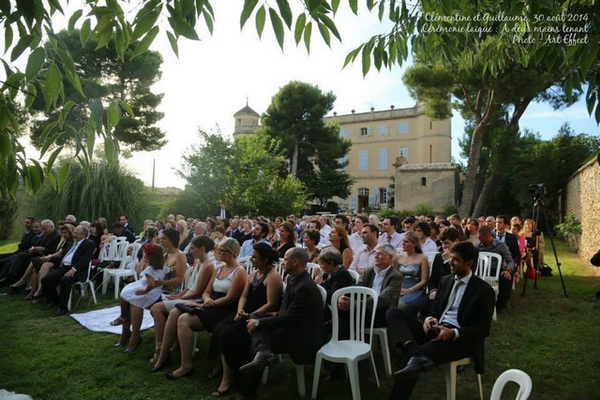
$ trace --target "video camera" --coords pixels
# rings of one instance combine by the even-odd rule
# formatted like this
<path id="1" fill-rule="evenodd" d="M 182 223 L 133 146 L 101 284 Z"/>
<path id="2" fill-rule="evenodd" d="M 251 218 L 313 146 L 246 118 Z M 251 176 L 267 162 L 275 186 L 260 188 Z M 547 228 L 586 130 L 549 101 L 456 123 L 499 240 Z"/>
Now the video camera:
<path id="1" fill-rule="evenodd" d="M 547 194 L 546 189 L 544 183 L 538 183 L 536 184 L 530 184 L 528 187 L 528 191 L 536 197 L 541 197 Z"/>

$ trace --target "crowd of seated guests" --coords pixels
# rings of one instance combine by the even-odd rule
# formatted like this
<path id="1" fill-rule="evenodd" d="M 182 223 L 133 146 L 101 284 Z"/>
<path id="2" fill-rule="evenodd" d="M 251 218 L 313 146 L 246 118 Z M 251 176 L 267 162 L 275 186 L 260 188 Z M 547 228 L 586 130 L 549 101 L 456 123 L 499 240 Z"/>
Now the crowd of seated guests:
<path id="1" fill-rule="evenodd" d="M 73 282 L 84 279 L 89 261 L 98 258 L 102 250 L 119 237 L 144 244 L 137 254 L 130 255 L 139 260 L 136 267 L 141 279 L 125 286 L 120 295 L 121 313 L 110 325 L 122 325 L 122 333 L 116 345 L 124 347 L 126 352 L 135 352 L 141 341 L 140 329 L 144 309 L 150 309 L 155 323 L 155 352 L 152 358 L 152 371 L 162 371 L 168 365 L 175 341 L 179 342 L 180 366 L 167 374 L 167 378 L 175 380 L 193 374 L 194 332 L 205 331 L 212 333 L 209 353 L 215 364 L 209 375 L 222 377 L 212 396 L 226 394 L 238 381 L 241 394 L 251 397 L 256 395 L 257 382 L 252 370 L 271 364 L 273 352 L 293 352 L 277 339 L 277 335 L 297 324 L 319 324 L 324 333 L 307 337 L 307 348 L 317 350 L 324 343 L 326 322 L 331 319 L 331 309 L 325 306 L 322 318 L 308 322 L 311 316 L 302 314 L 314 306 L 308 298 L 296 298 L 299 292 L 317 294 L 312 285 L 320 285 L 325 289 L 327 306 L 335 290 L 356 284 L 348 270 L 359 272 L 359 285 L 372 287 L 379 296 L 377 309 L 373 310 L 376 326 L 388 326 L 388 310 L 399 310 L 391 315 L 396 328 L 399 320 L 423 323 L 427 329 L 434 326 L 426 317 L 434 310 L 439 312 L 440 295 L 448 295 L 447 277 L 459 270 L 471 277 L 477 266 L 465 259 L 480 251 L 494 251 L 502 256 L 500 291 L 496 305 L 499 312 L 508 309 L 512 280 L 521 277 L 524 265 L 539 266 L 543 259 L 544 237 L 536 229 L 534 220 L 502 215 L 460 219 L 457 214 L 444 218 L 434 215 L 401 217 L 392 215 L 379 219 L 376 215 L 292 216 L 274 218 L 218 215 L 204 220 L 169 214 L 164 221 L 145 220 L 140 232 L 135 232 L 124 215 L 108 230 L 106 220 L 101 218 L 91 223 L 77 223 L 73 215 L 55 227 L 52 221 L 27 218 L 24 223 L 25 231 L 16 253 L 0 255 L 0 283 L 10 285 L 11 293 L 18 294 L 31 282 L 27 298 L 37 303 L 45 296 L 51 306 L 59 306 L 58 316 L 66 313 L 65 292 Z M 434 317 L 436 321 L 446 321 L 442 341 L 451 335 L 461 335 L 461 318 L 447 320 L 442 312 Z M 422 367 L 426 361 L 411 362 L 412 350 L 402 352 L 401 365 Z M 342 322 L 348 315 L 349 299 L 343 295 L 337 304 Z M 306 265 L 317 262 L 322 270 L 307 282 Z M 474 247 L 455 253 L 453 246 L 469 241 Z M 483 326 L 477 340 L 483 341 L 490 327 Z M 313 359 L 315 353 L 310 351 L 297 359 Z M 250 257 L 250 262 L 241 266 L 239 257 Z M 274 267 L 283 262 L 283 277 Z M 289 302 L 304 301 L 299 310 Z M 414 349 L 401 342 L 399 348 Z M 265 338 L 262 330 L 271 332 Z M 79 261 L 86 265 L 84 272 Z"/>

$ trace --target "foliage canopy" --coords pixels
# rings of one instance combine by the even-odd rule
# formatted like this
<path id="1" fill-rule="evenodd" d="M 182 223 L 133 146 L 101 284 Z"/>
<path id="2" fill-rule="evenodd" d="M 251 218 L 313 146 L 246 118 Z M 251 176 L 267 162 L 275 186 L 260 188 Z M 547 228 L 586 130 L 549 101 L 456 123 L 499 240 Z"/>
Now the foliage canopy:
<path id="1" fill-rule="evenodd" d="M 303 184 L 293 176 L 281 177 L 280 172 L 284 159 L 279 142 L 259 133 L 229 141 L 217 133 L 208 133 L 200 131 L 201 144 L 192 146 L 184 157 L 182 169 L 177 173 L 187 181 L 186 189 L 176 202 L 191 215 L 199 216 L 216 215 L 221 202 L 225 203 L 228 210 L 235 214 L 267 215 L 271 216 L 295 213 L 301 209 L 305 199 Z"/>

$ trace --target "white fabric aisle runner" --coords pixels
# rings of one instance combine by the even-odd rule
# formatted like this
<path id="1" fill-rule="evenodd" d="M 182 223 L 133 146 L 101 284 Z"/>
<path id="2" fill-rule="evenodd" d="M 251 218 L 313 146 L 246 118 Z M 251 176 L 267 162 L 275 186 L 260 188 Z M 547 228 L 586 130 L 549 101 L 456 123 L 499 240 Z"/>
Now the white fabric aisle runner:
<path id="1" fill-rule="evenodd" d="M 120 314 L 120 306 L 115 306 L 109 308 L 101 309 L 85 313 L 77 314 L 71 314 L 72 319 L 73 318 L 83 326 L 88 329 L 95 332 L 104 332 L 116 334 L 121 334 L 121 326 L 110 326 L 109 323 L 117 318 Z M 149 310 L 144 310 L 144 315 L 141 330 L 152 328 L 154 326 L 154 322 Z"/>

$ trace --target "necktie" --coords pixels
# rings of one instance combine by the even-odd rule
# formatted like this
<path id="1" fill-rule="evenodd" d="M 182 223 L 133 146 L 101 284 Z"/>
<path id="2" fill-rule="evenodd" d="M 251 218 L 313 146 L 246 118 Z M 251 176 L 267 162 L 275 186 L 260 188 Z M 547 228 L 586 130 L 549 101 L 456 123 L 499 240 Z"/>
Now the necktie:
<path id="1" fill-rule="evenodd" d="M 63 260 L 65 259 L 76 250 L 77 244 L 77 242 L 74 242 L 69 249 L 69 250 L 65 256 L 64 255 Z M 72 260 L 71 258 L 71 262 L 72 264 Z M 64 266 L 64 265 L 65 264 L 61 265 Z"/>
<path id="2" fill-rule="evenodd" d="M 391 243 L 392 238 L 388 233 L 388 243 Z"/>
<path id="3" fill-rule="evenodd" d="M 455 282 L 450 294 L 447 304 L 439 320 L 439 321 L 443 321 L 442 320 L 455 301 L 459 286 L 465 283 L 462 282 L 462 281 L 455 278 Z"/>

